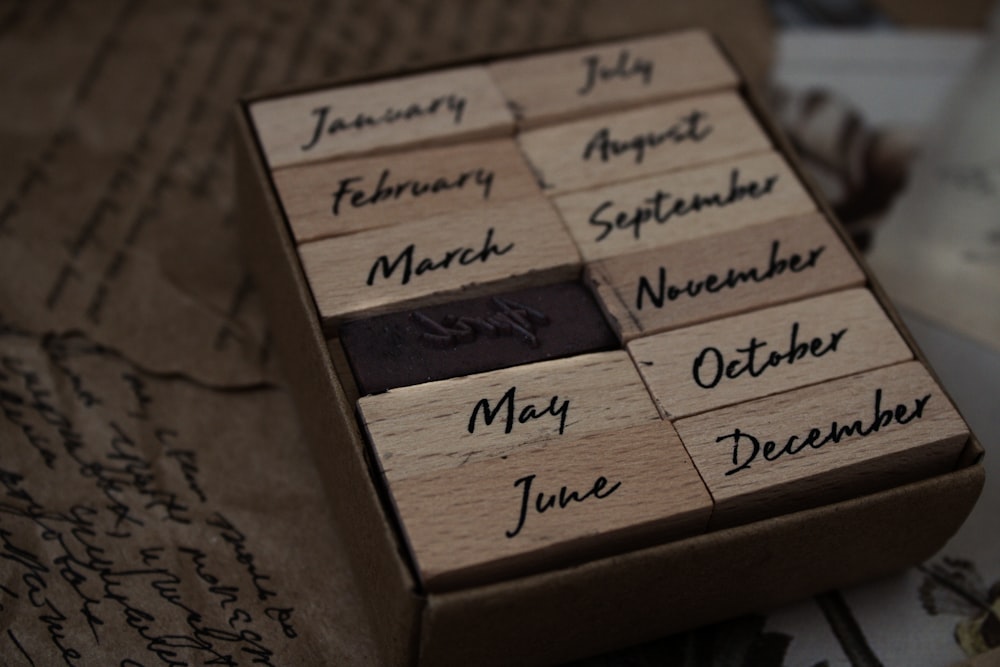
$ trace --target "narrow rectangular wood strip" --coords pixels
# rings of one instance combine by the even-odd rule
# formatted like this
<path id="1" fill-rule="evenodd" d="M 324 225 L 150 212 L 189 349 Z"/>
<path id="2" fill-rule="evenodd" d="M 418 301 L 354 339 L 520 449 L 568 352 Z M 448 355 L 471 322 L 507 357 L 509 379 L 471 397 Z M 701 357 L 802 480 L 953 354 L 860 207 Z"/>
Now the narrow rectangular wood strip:
<path id="1" fill-rule="evenodd" d="M 746 157 L 736 158 L 689 170 L 671 172 L 641 179 L 560 196 L 553 200 L 585 259 L 589 261 L 649 249 L 815 211 L 815 203 L 780 155 L 772 151 Z"/>
<path id="2" fill-rule="evenodd" d="M 518 140 L 550 196 L 595 186 L 630 180 L 662 172 L 706 164 L 730 157 L 768 150 L 772 144 L 736 92 L 721 92 L 678 100 L 541 128 L 521 133 Z"/>
<path id="3" fill-rule="evenodd" d="M 938 386 L 919 362 L 908 362 L 677 421 L 675 426 L 717 503 L 711 526 L 718 528 L 856 497 L 952 470 L 969 435 L 966 425 Z"/>
<path id="4" fill-rule="evenodd" d="M 432 217 L 419 222 L 306 243 L 299 246 L 300 258 L 326 329 L 333 332 L 340 321 L 415 306 L 441 303 L 462 296 L 472 296 L 547 282 L 574 279 L 579 273 L 579 254 L 548 201 L 540 193 L 533 198 L 504 203 L 473 215 Z"/>
<path id="5" fill-rule="evenodd" d="M 417 221 L 437 215 L 468 216 L 487 207 L 536 195 L 539 184 L 514 140 L 505 138 L 483 142 L 471 142 L 384 154 L 372 157 L 331 161 L 288 167 L 273 173 L 274 181 L 295 240 L 302 242 Z"/>
<path id="6" fill-rule="evenodd" d="M 614 431 L 660 419 L 656 410 L 627 354 L 621 350 L 583 355 L 397 389 L 359 399 L 358 410 L 384 472 L 391 482 L 430 471 L 464 466 L 475 461 L 506 455 L 525 444 L 551 440 L 569 441 L 593 433 Z"/>
<path id="7" fill-rule="evenodd" d="M 871 293 L 864 289 L 851 289 L 633 340 L 627 347 L 665 417 L 674 419 L 723 407 L 911 359 L 913 354 Z"/>
<path id="8" fill-rule="evenodd" d="M 586 277 L 621 340 L 627 342 L 639 336 L 653 334 L 826 292 L 865 284 L 865 275 L 822 213 L 811 213 L 721 234 L 687 241 L 649 251 L 606 258 L 586 265 Z"/>
<path id="9" fill-rule="evenodd" d="M 273 169 L 295 164 L 424 145 L 507 135 L 513 132 L 513 118 L 502 95 L 483 66 L 474 66 L 332 88 L 259 101 L 250 105 L 250 113 L 268 164 Z"/>
<path id="10" fill-rule="evenodd" d="M 424 585 L 432 591 L 505 579 L 704 532 L 711 509 L 711 498 L 670 423 L 658 421 L 609 433 L 600 433 L 564 442 L 551 442 L 542 447 L 527 447 L 498 458 L 396 480 L 389 488 Z"/>
<path id="11" fill-rule="evenodd" d="M 519 124 L 525 128 L 563 120 L 574 116 L 736 86 L 738 77 L 707 33 L 699 29 L 683 32 L 596 45 L 495 62 L 489 66 L 489 71 L 516 111 Z"/>

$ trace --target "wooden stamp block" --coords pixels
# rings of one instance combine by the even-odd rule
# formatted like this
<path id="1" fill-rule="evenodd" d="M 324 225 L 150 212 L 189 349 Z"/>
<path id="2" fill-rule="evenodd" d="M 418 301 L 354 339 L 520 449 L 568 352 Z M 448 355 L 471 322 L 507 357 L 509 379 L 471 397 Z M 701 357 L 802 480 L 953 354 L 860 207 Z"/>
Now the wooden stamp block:
<path id="1" fill-rule="evenodd" d="M 570 564 L 668 539 L 680 538 L 704 532 L 711 509 L 710 497 L 670 423 L 657 421 L 611 433 L 600 433 L 563 442 L 549 442 L 543 447 L 526 447 L 507 456 L 392 481 L 390 490 L 425 587 L 436 590 L 516 576 L 563 564 Z"/>
<path id="2" fill-rule="evenodd" d="M 641 253 L 616 256 L 587 264 L 586 275 L 619 338 L 626 342 L 635 338 L 848 287 L 863 285 L 866 277 L 822 214 L 812 213 L 804 216 L 784 219 L 720 235 L 701 238 Z"/>
<path id="3" fill-rule="evenodd" d="M 506 203 L 460 219 L 449 216 L 427 218 L 419 222 L 300 244 L 299 255 L 325 327 L 330 330 L 344 319 L 454 300 L 458 295 L 475 296 L 495 291 L 501 282 L 509 289 L 552 281 L 575 279 L 579 273 L 579 254 L 548 201 L 539 193 L 535 198 Z"/>
<path id="4" fill-rule="evenodd" d="M 642 179 L 556 197 L 554 202 L 587 261 L 648 249 L 814 211 L 815 204 L 784 160 L 776 153 L 769 152 L 684 171 L 672 172 Z"/>
<path id="5" fill-rule="evenodd" d="M 523 290 L 409 310 L 345 323 L 338 330 L 361 394 L 379 393 L 389 389 L 478 373 L 528 363 L 617 348 L 618 342 L 591 293 L 579 282 L 531 287 Z"/>
<path id="6" fill-rule="evenodd" d="M 358 410 L 386 477 L 392 482 L 430 471 L 462 467 L 479 460 L 504 456 L 524 445 L 542 441 L 570 441 L 594 433 L 614 431 L 659 420 L 656 408 L 626 352 L 615 350 L 515 367 L 464 377 L 408 387 L 358 399 Z"/>
<path id="7" fill-rule="evenodd" d="M 520 143 L 550 195 L 633 179 L 657 173 L 709 163 L 730 157 L 769 150 L 771 143 L 736 92 L 721 92 L 714 94 L 679 100 L 527 131 L 518 136 Z"/>
<path id="8" fill-rule="evenodd" d="M 851 289 L 634 340 L 628 344 L 628 349 L 664 416 L 672 420 L 911 359 L 911 351 L 870 292 L 865 289 Z"/>
<path id="9" fill-rule="evenodd" d="M 342 87 L 261 101 L 251 105 L 250 110 L 268 165 L 273 169 L 294 164 L 429 144 L 510 135 L 513 130 L 513 118 L 504 99 L 483 66 L 476 66 Z"/>
<path id="10" fill-rule="evenodd" d="M 966 425 L 920 362 L 908 362 L 677 421 L 675 425 L 716 503 L 711 527 L 723 527 L 855 497 L 952 470 L 968 437 Z"/>
<path id="11" fill-rule="evenodd" d="M 738 78 L 710 37 L 702 31 L 689 31 L 670 35 L 631 40 L 497 62 L 489 66 L 490 73 L 515 110 L 520 124 L 529 127 L 579 115 L 737 86 Z"/>
<path id="12" fill-rule="evenodd" d="M 288 167 L 274 172 L 274 180 L 292 231 L 297 241 L 302 242 L 414 221 L 437 215 L 460 217 L 472 215 L 487 207 L 535 195 L 538 190 L 536 178 L 517 145 L 511 138 L 474 142 L 380 155 L 366 158 L 332 161 Z"/>

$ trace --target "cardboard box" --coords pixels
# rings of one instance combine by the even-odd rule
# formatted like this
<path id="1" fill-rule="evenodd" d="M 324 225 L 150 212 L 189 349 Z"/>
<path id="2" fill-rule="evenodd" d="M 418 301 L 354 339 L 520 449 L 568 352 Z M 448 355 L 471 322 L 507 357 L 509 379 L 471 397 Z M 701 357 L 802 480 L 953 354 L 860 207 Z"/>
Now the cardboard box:
<path id="1" fill-rule="evenodd" d="M 326 87 L 321 83 L 311 88 L 282 91 L 243 100 L 237 112 L 238 220 L 244 231 L 245 251 L 268 309 L 275 343 L 300 414 L 304 433 L 311 445 L 365 598 L 368 614 L 386 664 L 546 664 L 590 655 L 746 613 L 768 609 L 830 589 L 859 583 L 925 560 L 942 547 L 970 512 L 983 486 L 982 447 L 970 436 L 953 471 L 862 496 L 670 542 L 654 544 L 514 578 L 430 593 L 423 589 L 372 452 L 356 419 L 353 382 L 338 345 L 329 345 L 248 107 L 255 102 Z M 787 157 L 791 150 L 750 89 L 739 88 L 777 148 Z M 912 349 L 917 348 L 870 273 L 868 284 Z M 815 188 L 808 188 L 824 213 L 832 219 Z M 800 179 L 809 184 L 793 158 L 788 157 Z"/>

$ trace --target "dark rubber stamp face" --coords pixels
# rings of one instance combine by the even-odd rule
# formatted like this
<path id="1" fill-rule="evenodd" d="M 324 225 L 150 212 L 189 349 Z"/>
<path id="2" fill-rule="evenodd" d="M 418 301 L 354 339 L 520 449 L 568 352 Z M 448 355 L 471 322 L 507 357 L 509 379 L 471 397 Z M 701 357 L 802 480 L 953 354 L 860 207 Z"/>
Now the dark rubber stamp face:
<path id="1" fill-rule="evenodd" d="M 561 283 L 493 296 L 459 301 L 345 323 L 340 330 L 340 337 L 362 395 L 378 393 L 394 388 L 618 347 L 618 341 L 589 291 L 578 283 Z"/>

